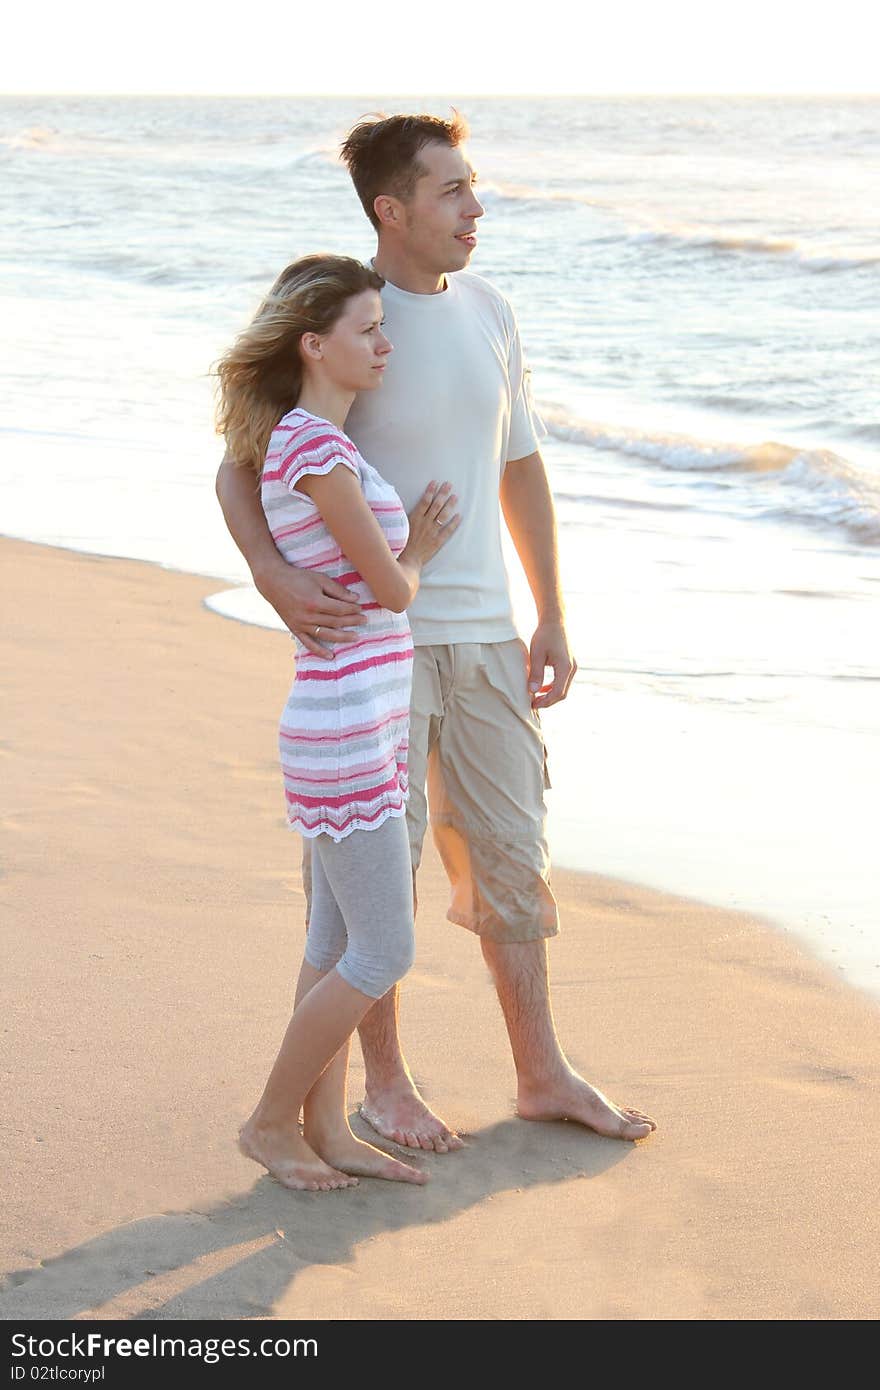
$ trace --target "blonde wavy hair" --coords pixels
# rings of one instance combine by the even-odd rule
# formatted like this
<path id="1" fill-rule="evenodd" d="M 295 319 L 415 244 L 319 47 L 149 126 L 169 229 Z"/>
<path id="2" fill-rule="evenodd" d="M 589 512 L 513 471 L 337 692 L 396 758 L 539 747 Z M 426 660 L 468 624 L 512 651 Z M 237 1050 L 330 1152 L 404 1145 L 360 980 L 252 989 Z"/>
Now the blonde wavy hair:
<path id="1" fill-rule="evenodd" d="M 217 433 L 225 437 L 229 454 L 237 467 L 249 467 L 260 478 L 271 433 L 282 417 L 295 407 L 303 386 L 303 364 L 298 345 L 304 333 L 327 334 L 341 315 L 348 300 L 368 289 L 381 290 L 385 282 L 373 269 L 352 258 L 328 254 L 313 254 L 299 259 L 283 269 L 250 323 L 213 369 L 218 378 Z"/>

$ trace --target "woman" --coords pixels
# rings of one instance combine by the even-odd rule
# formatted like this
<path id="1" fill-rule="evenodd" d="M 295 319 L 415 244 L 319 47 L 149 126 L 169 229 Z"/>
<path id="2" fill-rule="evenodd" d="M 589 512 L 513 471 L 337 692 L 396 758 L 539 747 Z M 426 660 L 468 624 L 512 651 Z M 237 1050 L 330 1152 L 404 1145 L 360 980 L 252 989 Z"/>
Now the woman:
<path id="1" fill-rule="evenodd" d="M 328 660 L 314 657 L 299 643 L 295 681 L 282 718 L 280 744 L 289 824 L 313 840 L 311 916 L 294 1011 L 262 1097 L 240 1133 L 240 1148 L 287 1187 L 324 1190 L 355 1185 L 359 1174 L 421 1184 L 427 1175 L 356 1138 L 347 1123 L 346 1086 L 350 1037 L 372 1004 L 403 976 L 413 961 L 413 915 L 411 866 L 405 816 L 412 643 L 405 611 L 418 590 L 421 569 L 459 526 L 449 485 L 430 485 L 408 519 L 396 491 L 362 458 L 342 429 L 356 392 L 379 389 L 391 345 L 382 332 L 381 276 L 350 258 L 318 254 L 300 259 L 283 272 L 251 324 L 218 365 L 221 395 L 217 426 L 237 464 L 251 467 L 261 479 L 262 503 L 277 546 L 289 562 L 329 574 L 357 594 L 367 620 Z"/>

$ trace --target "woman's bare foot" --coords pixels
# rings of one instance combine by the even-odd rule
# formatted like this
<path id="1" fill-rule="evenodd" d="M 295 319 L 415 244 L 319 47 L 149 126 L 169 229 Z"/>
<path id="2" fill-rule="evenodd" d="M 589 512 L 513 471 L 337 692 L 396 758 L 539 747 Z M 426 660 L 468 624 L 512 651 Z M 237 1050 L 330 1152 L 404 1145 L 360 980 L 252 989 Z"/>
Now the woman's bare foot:
<path id="1" fill-rule="evenodd" d="M 554 1085 L 533 1089 L 521 1085 L 517 1103 L 517 1114 L 524 1119 L 546 1121 L 564 1119 L 582 1124 L 603 1136 L 633 1141 L 645 1138 L 657 1128 L 656 1123 L 641 1111 L 628 1107 L 619 1107 L 575 1073 L 571 1071 Z"/>
<path id="2" fill-rule="evenodd" d="M 309 1145 L 298 1131 L 279 1130 L 257 1125 L 251 1118 L 239 1130 L 238 1146 L 243 1155 L 262 1165 L 281 1185 L 295 1190 L 326 1191 L 357 1186 L 357 1177 L 337 1169 L 322 1160 Z"/>
<path id="3" fill-rule="evenodd" d="M 309 1139 L 315 1150 L 328 1163 L 345 1173 L 365 1177 L 370 1177 L 421 1185 L 428 1181 L 428 1175 L 357 1138 L 346 1123 L 343 1128 L 324 1131 L 312 1126 L 308 1128 Z"/>

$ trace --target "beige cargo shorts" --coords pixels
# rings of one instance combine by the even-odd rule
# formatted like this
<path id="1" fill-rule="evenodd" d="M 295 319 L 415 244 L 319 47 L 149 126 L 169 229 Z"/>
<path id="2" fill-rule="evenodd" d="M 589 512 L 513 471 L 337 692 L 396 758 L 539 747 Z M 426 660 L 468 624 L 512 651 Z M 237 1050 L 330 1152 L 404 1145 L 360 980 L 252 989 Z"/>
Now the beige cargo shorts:
<path id="1" fill-rule="evenodd" d="M 518 638 L 505 641 L 415 647 L 410 719 L 408 829 L 414 875 L 419 865 L 428 822 L 452 887 L 447 919 L 498 943 L 526 942 L 555 935 L 559 929 L 557 905 L 551 890 L 544 793 L 549 786 L 546 752 L 538 714 L 532 709 L 528 687 L 528 653 L 524 643 Z M 309 843 L 304 839 L 303 880 L 308 905 L 310 894 Z"/>
<path id="2" fill-rule="evenodd" d="M 551 890 L 544 793 L 549 786 L 546 751 L 538 715 L 531 707 L 528 685 L 528 651 L 519 638 L 497 643 L 424 646 L 415 648 L 409 754 L 410 794 L 407 821 L 414 870 L 419 864 L 428 820 L 453 891 L 447 919 L 500 943 L 525 942 L 557 934 L 559 913 Z"/>

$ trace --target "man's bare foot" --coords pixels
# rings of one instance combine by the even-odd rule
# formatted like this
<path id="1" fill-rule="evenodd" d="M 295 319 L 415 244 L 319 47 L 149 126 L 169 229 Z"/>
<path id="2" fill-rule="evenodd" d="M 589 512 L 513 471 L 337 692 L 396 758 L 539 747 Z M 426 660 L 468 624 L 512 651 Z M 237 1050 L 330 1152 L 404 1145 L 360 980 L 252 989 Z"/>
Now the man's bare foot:
<path id="1" fill-rule="evenodd" d="M 385 1089 L 369 1091 L 359 1108 L 361 1116 L 381 1136 L 407 1148 L 444 1153 L 463 1148 L 463 1140 L 430 1110 L 409 1080 L 387 1085 Z"/>
<path id="2" fill-rule="evenodd" d="M 428 1175 L 357 1138 L 346 1124 L 343 1129 L 326 1134 L 316 1129 L 309 1129 L 309 1139 L 315 1150 L 325 1160 L 335 1168 L 351 1175 L 378 1178 L 421 1185 L 428 1181 Z"/>
<path id="3" fill-rule="evenodd" d="M 282 1131 L 261 1127 L 249 1120 L 239 1130 L 238 1145 L 242 1154 L 262 1165 L 283 1186 L 296 1190 L 325 1191 L 357 1186 L 357 1177 L 336 1169 L 322 1160 L 298 1132 Z"/>
<path id="4" fill-rule="evenodd" d="M 619 1107 L 572 1071 L 555 1083 L 543 1088 L 531 1088 L 521 1085 L 517 1103 L 517 1114 L 523 1119 L 543 1121 L 563 1119 L 580 1123 L 604 1136 L 633 1141 L 645 1138 L 657 1127 L 655 1122 L 641 1111 L 628 1107 Z"/>

